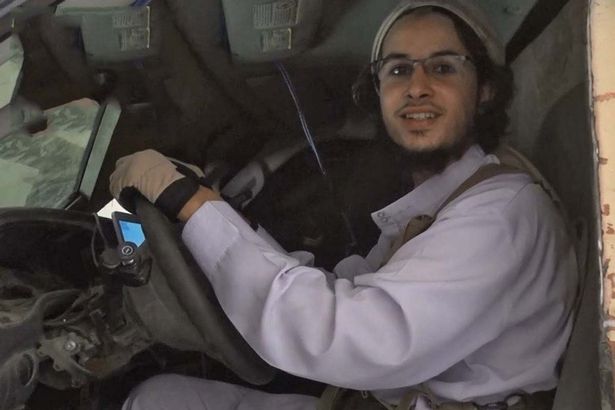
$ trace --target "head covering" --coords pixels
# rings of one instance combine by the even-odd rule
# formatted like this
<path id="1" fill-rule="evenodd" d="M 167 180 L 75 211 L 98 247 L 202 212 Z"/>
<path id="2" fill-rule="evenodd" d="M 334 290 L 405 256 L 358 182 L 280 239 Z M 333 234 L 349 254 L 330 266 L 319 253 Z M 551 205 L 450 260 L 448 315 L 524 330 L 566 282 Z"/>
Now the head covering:
<path id="1" fill-rule="evenodd" d="M 489 56 L 494 63 L 498 65 L 505 65 L 505 50 L 503 45 L 489 19 L 481 8 L 476 4 L 476 0 L 471 1 L 465 0 L 402 0 L 393 10 L 383 22 L 376 35 L 373 45 L 371 57 L 371 61 L 375 61 L 381 58 L 381 51 L 383 42 L 388 32 L 398 18 L 404 14 L 412 10 L 420 7 L 431 6 L 445 9 L 457 16 L 469 26 L 474 31 L 485 46 Z"/>

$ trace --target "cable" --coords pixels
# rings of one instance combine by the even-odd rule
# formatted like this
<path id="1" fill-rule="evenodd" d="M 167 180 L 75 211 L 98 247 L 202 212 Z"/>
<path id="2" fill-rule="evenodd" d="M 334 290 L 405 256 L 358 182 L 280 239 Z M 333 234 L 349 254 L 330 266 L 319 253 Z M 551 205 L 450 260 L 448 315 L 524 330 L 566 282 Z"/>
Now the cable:
<path id="1" fill-rule="evenodd" d="M 96 213 L 92 213 L 95 219 L 97 231 L 100 235 L 106 248 L 111 248 L 111 246 L 108 241 L 104 233 L 100 219 L 100 218 Z"/>
<path id="2" fill-rule="evenodd" d="M 149 5 L 149 2 L 150 4 L 151 0 L 135 0 L 131 5 L 131 7 L 143 7 Z"/>
<path id="3" fill-rule="evenodd" d="M 313 152 L 318 164 L 320 171 L 326 182 L 333 199 L 342 219 L 350 240 L 350 242 L 346 250 L 346 255 L 352 254 L 357 245 L 357 242 L 352 225 L 341 200 L 339 198 L 332 182 L 328 175 L 320 156 L 300 103 L 298 96 L 289 74 L 284 66 L 280 61 L 274 64 L 279 71 L 289 91 L 297 111 L 302 128 L 309 145 Z"/>
<path id="4" fill-rule="evenodd" d="M 88 303 L 95 302 L 97 298 L 101 298 L 99 294 L 80 294 L 78 293 L 75 299 L 68 308 L 67 308 L 59 315 L 52 319 L 43 320 L 43 325 L 46 327 L 62 327 L 74 324 L 87 316 L 89 312 L 87 308 Z M 74 311 L 75 308 L 81 308 L 81 311 Z"/>
<path id="5" fill-rule="evenodd" d="M 283 64 L 276 61 L 275 65 L 280 72 L 290 93 L 297 111 L 303 131 L 316 158 L 320 170 L 323 176 L 327 177 L 327 173 L 322 162 L 316 146 L 306 119 L 297 96 L 296 91 L 288 73 Z"/>
<path id="6" fill-rule="evenodd" d="M 92 258 L 94 264 L 97 269 L 100 265 L 96 251 L 96 237 L 100 236 L 103 242 L 105 250 L 106 249 L 112 248 L 108 241 L 104 233 L 102 225 L 99 217 L 96 213 L 92 213 L 95 220 L 96 226 L 92 234 L 90 245 L 90 250 Z"/>
<path id="7" fill-rule="evenodd" d="M 99 268 L 100 264 L 98 260 L 98 257 L 96 253 L 96 242 L 97 230 L 92 231 L 92 235 L 90 243 L 90 249 L 92 260 L 96 268 Z"/>

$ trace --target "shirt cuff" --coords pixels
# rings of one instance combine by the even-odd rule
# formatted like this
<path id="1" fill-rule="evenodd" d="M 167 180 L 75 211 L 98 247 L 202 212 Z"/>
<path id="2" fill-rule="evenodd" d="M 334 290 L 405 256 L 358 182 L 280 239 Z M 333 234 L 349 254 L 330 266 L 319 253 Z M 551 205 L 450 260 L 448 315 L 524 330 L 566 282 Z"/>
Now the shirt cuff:
<path id="1" fill-rule="evenodd" d="M 231 246 L 242 237 L 258 243 L 265 242 L 235 210 L 225 201 L 206 201 L 190 218 L 184 227 L 182 234 L 182 239 L 189 249 L 194 250 L 198 249 L 198 255 L 194 255 L 206 272 L 214 272 L 216 266 Z"/>

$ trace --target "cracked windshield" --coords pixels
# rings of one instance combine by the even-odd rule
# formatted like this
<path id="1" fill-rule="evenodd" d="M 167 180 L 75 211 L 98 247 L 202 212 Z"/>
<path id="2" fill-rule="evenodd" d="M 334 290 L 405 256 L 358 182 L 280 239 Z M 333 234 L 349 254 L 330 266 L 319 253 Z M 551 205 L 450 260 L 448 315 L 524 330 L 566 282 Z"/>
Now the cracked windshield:
<path id="1" fill-rule="evenodd" d="M 90 139 L 98 110 L 98 104 L 92 100 L 83 99 L 44 111 L 47 124 L 46 129 L 32 134 L 25 130 L 20 130 L 4 137 L 0 142 L 0 207 L 16 206 L 60 208 L 67 204 L 71 196 L 76 190 L 84 160 L 84 155 Z"/>
<path id="2" fill-rule="evenodd" d="M 0 45 L 0 100 L 0 157 L 0 207 L 46 207 L 61 208 L 70 202 L 72 196 L 77 190 L 85 164 L 97 118 L 99 106 L 95 101 L 87 99 L 76 100 L 44 111 L 35 105 L 20 99 L 9 104 L 20 77 L 20 70 L 23 63 L 23 50 L 18 39 L 14 37 Z"/>

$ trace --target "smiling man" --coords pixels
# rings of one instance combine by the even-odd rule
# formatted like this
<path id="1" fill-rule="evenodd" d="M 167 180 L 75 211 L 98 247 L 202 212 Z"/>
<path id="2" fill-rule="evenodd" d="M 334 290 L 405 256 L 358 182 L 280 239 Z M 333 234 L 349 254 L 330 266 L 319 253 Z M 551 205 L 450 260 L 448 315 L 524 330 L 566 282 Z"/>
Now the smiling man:
<path id="1" fill-rule="evenodd" d="M 414 408 L 419 409 L 547 409 L 558 379 L 557 364 L 565 349 L 572 325 L 572 307 L 576 289 L 576 261 L 564 224 L 548 195 L 526 174 L 498 166 L 500 160 L 492 154 L 506 125 L 505 107 L 510 95 L 510 78 L 503 66 L 503 49 L 483 15 L 472 3 L 452 0 L 403 1 L 383 23 L 375 39 L 370 70 L 386 131 L 412 163 L 415 189 L 372 215 L 383 233 L 366 257 L 355 255 L 341 261 L 331 275 L 307 265 L 304 253 L 287 253 L 254 230 L 214 192 L 183 177 L 165 157 L 150 150 L 120 160 L 110 186 L 116 198 L 136 188 L 168 214 L 187 221 L 182 237 L 209 279 L 224 311 L 254 350 L 270 364 L 293 374 L 331 384 L 322 399 L 296 395 L 274 395 L 218 382 L 173 375 L 158 376 L 137 388 L 126 401 L 125 409 L 312 409 L 317 408 L 356 409 Z"/>
<path id="2" fill-rule="evenodd" d="M 393 25 L 384 42 L 382 52 L 383 57 L 372 64 L 379 86 L 382 116 L 388 132 L 393 141 L 410 152 L 432 152 L 436 150 L 455 150 L 460 153 L 464 152 L 473 141 L 470 128 L 478 104 L 488 100 L 490 84 L 478 85 L 476 71 L 469 51 L 457 34 L 453 21 L 443 14 L 435 13 L 430 9 L 424 9 L 402 17 Z"/>

